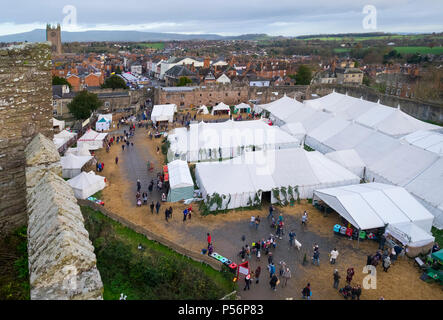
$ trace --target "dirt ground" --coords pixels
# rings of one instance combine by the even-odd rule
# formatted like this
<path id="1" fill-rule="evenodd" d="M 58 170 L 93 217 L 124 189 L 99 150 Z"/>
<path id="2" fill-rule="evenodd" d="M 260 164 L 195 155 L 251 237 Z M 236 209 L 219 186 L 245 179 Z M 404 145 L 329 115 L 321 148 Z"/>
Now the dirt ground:
<path id="1" fill-rule="evenodd" d="M 135 207 L 136 178 L 142 177 L 142 193 L 153 175 L 160 171 L 165 157 L 161 153 L 157 154 L 156 148 L 161 145 L 161 139 L 149 139 L 145 128 L 137 128 L 133 139 L 135 149 L 122 151 L 120 144 L 112 146 L 108 154 L 103 148 L 96 153 L 97 158 L 105 163 L 105 170 L 100 174 L 106 176 L 108 184 L 102 193 L 105 205 L 109 210 L 186 248 L 199 252 L 206 246 L 206 233 L 210 232 L 214 241 L 215 251 L 228 258 L 239 263 L 238 253 L 243 245 L 242 236 L 245 236 L 248 243 L 268 237 L 272 231 L 266 218 L 268 207 L 258 210 L 232 210 L 225 214 L 202 216 L 198 213 L 197 205 L 193 204 L 193 212 L 191 220 L 184 222 L 182 212 L 186 206 L 180 203 L 162 203 L 159 214 L 151 214 L 149 206 Z M 339 216 L 335 214 L 325 215 L 303 200 L 300 204 L 279 208 L 285 219 L 286 230 L 293 229 L 297 234 L 296 238 L 302 243 L 302 251 L 289 248 L 287 234 L 280 240 L 274 253 L 274 260 L 278 271 L 278 262 L 284 260 L 293 272 L 286 288 L 279 286 L 276 292 L 270 290 L 267 268 L 267 257 L 263 254 L 260 262 L 253 256 L 250 261 L 253 270 L 260 264 L 262 271 L 259 284 L 253 283 L 250 291 L 243 291 L 244 280 L 239 281 L 239 293 L 243 299 L 300 299 L 300 292 L 308 281 L 311 285 L 314 299 L 343 299 L 332 286 L 332 274 L 336 267 L 341 275 L 340 287 L 344 286 L 347 268 L 352 266 L 355 270 L 352 284 L 362 284 L 367 274 L 363 273 L 363 268 L 366 263 L 366 255 L 376 253 L 379 244 L 371 241 L 357 242 L 333 234 L 332 229 L 335 224 L 340 222 Z M 386 274 L 380 265 L 377 268 L 376 289 L 363 289 L 361 300 L 373 300 L 382 297 L 389 300 L 396 299 L 416 300 L 443 299 L 442 287 L 434 283 L 426 283 L 419 279 L 420 272 L 411 259 L 404 257 L 393 264 Z M 320 245 L 320 266 L 315 266 L 310 263 L 314 242 Z M 335 246 L 340 254 L 335 265 L 329 264 L 328 254 Z M 249 226 L 249 220 L 252 215 L 261 217 L 261 223 L 257 231 Z M 310 214 L 307 228 L 303 230 L 299 219 L 305 209 Z M 151 175 L 142 172 L 147 160 L 151 161 L 155 168 Z M 166 222 L 163 211 L 170 205 L 173 209 L 173 218 Z M 155 190 L 147 202 L 159 200 L 160 194 Z M 305 252 L 309 261 L 307 265 L 301 264 Z M 116 156 L 120 158 L 117 166 L 114 161 Z"/>

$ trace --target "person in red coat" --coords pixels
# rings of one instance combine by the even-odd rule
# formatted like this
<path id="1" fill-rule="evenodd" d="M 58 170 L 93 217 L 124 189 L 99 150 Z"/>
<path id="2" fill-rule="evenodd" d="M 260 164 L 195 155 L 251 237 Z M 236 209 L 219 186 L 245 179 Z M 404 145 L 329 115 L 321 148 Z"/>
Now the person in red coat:
<path id="1" fill-rule="evenodd" d="M 212 239 L 210 233 L 207 233 L 207 239 L 208 245 L 211 244 L 212 240 L 211 242 Z"/>

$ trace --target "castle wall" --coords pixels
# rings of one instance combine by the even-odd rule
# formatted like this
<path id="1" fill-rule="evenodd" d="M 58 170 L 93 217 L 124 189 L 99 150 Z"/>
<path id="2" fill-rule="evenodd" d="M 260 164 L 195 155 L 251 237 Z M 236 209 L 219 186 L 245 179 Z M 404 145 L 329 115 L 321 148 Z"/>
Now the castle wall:
<path id="1" fill-rule="evenodd" d="M 26 224 L 26 195 L 25 162 L 24 150 L 36 133 L 40 132 L 51 139 L 53 135 L 52 122 L 52 108 L 51 101 L 52 97 L 51 78 L 51 53 L 49 44 L 45 43 L 29 44 L 0 48 L 0 236 L 18 227 Z"/>

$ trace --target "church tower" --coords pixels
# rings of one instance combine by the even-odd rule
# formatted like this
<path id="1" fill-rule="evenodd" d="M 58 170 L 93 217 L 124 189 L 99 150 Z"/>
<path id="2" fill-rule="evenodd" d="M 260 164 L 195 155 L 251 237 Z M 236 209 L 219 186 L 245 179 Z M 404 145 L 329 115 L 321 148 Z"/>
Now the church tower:
<path id="1" fill-rule="evenodd" d="M 47 24 L 46 31 L 46 41 L 47 41 L 51 42 L 52 48 L 52 53 L 57 54 L 62 54 L 61 30 L 60 24 L 53 28 L 51 25 Z"/>

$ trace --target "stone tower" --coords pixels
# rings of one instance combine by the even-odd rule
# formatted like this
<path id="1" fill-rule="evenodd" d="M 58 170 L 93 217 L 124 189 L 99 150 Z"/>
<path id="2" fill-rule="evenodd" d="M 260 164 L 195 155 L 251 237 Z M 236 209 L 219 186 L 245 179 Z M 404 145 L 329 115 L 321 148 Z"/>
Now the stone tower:
<path id="1" fill-rule="evenodd" d="M 61 30 L 60 24 L 57 25 L 57 27 L 52 27 L 52 26 L 48 24 L 46 28 L 46 40 L 52 43 L 52 53 L 57 54 L 62 54 Z"/>

